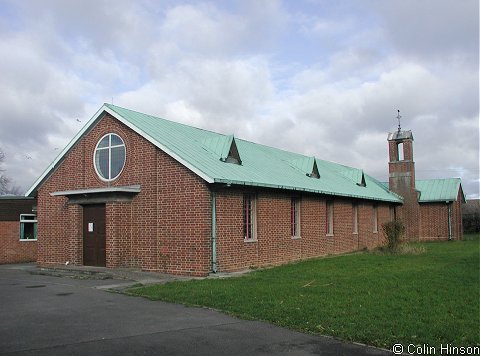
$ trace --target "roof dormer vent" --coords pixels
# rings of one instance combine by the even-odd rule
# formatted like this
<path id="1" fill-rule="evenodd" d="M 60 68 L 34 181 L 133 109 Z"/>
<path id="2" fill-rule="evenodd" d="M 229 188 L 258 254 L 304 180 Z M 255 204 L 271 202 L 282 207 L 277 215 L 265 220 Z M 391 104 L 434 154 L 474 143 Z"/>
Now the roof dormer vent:
<path id="1" fill-rule="evenodd" d="M 316 158 L 312 156 L 308 157 L 309 156 L 302 156 L 302 157 L 294 159 L 288 161 L 290 165 L 299 170 L 303 172 L 306 176 L 316 178 L 320 178 L 320 174 L 316 163 Z"/>
<path id="2" fill-rule="evenodd" d="M 315 158 L 313 157 L 314 158 L 313 162 L 313 166 L 312 170 L 310 174 L 307 173 L 307 176 L 318 179 L 320 178 L 319 170 L 318 169 Z"/>
<path id="3" fill-rule="evenodd" d="M 230 148 L 229 148 L 227 156 L 223 156 L 219 159 L 224 162 L 237 164 L 240 165 L 242 164 L 236 143 L 234 138 L 232 134 L 231 139 Z"/>
<path id="4" fill-rule="evenodd" d="M 236 164 L 241 165 L 242 163 L 236 143 L 235 139 L 233 135 L 226 136 L 222 135 L 218 135 L 207 139 L 204 139 L 202 142 L 203 146 L 209 151 L 218 157 L 220 161 L 228 163 L 232 163 Z"/>

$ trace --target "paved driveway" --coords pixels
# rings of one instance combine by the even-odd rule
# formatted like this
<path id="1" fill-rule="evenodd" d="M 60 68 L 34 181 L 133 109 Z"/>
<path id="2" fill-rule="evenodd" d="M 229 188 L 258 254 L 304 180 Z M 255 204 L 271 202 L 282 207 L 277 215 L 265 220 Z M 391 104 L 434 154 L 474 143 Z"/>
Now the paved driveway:
<path id="1" fill-rule="evenodd" d="M 329 338 L 308 335 L 283 329 L 261 322 L 239 320 L 211 310 L 185 307 L 180 305 L 152 301 L 105 291 L 104 286 L 121 282 L 113 280 L 80 280 L 39 275 L 32 275 L 20 265 L 2 265 L 0 269 L 0 354 L 27 355 L 161 355 L 236 355 L 285 354 L 306 355 L 310 354 L 325 355 L 389 355 L 389 352 L 359 345 L 345 343 Z"/>

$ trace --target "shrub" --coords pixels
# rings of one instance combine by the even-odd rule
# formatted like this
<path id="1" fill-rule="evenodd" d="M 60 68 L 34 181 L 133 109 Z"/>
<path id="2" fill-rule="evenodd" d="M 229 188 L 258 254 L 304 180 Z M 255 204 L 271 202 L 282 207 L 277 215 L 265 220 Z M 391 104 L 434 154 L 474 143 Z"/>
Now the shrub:
<path id="1" fill-rule="evenodd" d="M 386 237 L 387 241 L 386 247 L 390 251 L 394 252 L 398 250 L 400 245 L 402 236 L 405 231 L 405 227 L 402 222 L 398 220 L 393 220 L 395 221 L 390 221 L 382 225 L 383 231 Z"/>

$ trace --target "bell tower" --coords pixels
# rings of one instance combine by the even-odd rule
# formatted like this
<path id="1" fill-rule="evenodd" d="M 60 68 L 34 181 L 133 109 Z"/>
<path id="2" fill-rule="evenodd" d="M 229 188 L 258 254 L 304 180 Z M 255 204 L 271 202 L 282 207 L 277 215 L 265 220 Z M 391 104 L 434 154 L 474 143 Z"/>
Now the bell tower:
<path id="1" fill-rule="evenodd" d="M 389 189 L 404 198 L 403 206 L 398 208 L 398 217 L 404 222 L 406 229 L 406 239 L 418 239 L 419 235 L 419 214 L 418 193 L 415 188 L 415 163 L 413 159 L 413 136 L 411 130 L 402 130 L 400 122 L 400 112 L 398 109 L 398 130 L 388 135 L 389 155 Z"/>

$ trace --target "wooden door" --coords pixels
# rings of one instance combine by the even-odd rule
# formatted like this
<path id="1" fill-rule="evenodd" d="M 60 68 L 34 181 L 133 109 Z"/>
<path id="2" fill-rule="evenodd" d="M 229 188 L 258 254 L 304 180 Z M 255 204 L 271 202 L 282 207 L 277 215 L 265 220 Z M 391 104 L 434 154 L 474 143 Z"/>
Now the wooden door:
<path id="1" fill-rule="evenodd" d="M 106 266 L 106 236 L 105 213 L 105 204 L 99 204 L 97 205 L 85 205 L 83 208 L 83 264 L 91 266 Z"/>

